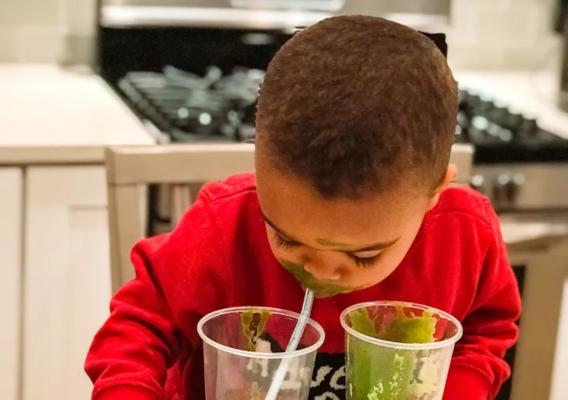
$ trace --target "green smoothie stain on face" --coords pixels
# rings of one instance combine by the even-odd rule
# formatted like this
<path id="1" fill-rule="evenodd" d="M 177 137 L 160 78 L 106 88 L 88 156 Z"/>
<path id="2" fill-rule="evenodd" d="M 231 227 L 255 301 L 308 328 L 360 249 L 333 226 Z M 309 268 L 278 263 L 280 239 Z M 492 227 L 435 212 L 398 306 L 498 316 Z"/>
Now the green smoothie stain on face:
<path id="1" fill-rule="evenodd" d="M 353 245 L 346 243 L 335 242 L 327 239 L 316 239 L 316 243 L 317 243 L 322 246 L 331 247 L 337 247 L 348 248 L 353 247 Z"/>
<path id="2" fill-rule="evenodd" d="M 304 269 L 303 265 L 280 259 L 279 262 L 287 271 L 291 273 L 294 277 L 303 287 L 311 289 L 317 297 L 330 297 L 338 294 L 353 291 L 351 289 L 338 285 L 320 282 L 316 279 Z"/>

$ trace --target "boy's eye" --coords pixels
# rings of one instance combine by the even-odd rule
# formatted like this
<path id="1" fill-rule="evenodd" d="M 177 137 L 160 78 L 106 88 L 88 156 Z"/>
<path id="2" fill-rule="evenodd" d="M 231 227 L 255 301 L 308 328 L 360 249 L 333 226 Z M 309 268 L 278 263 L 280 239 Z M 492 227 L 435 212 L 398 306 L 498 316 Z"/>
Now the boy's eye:
<path id="1" fill-rule="evenodd" d="M 381 254 L 383 250 L 365 250 L 367 251 L 362 251 L 351 253 L 354 256 L 360 258 L 372 258 Z"/>
<path id="2" fill-rule="evenodd" d="M 375 256 L 366 257 L 362 257 L 349 253 L 347 253 L 349 257 L 353 260 L 354 260 L 355 264 L 362 267 L 369 267 L 373 265 L 377 260 L 380 256 L 382 252 L 375 252 Z"/>
<path id="3" fill-rule="evenodd" d="M 275 240 L 279 246 L 287 248 L 300 246 L 300 243 L 294 241 L 286 238 L 279 234 L 275 232 L 274 236 Z"/>

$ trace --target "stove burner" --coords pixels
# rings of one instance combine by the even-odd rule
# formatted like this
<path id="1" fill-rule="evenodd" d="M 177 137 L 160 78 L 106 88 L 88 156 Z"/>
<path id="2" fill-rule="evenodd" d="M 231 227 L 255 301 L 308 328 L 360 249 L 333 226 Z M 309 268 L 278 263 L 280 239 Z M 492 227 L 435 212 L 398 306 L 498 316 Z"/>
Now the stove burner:
<path id="1" fill-rule="evenodd" d="M 483 99 L 478 95 L 461 90 L 456 135 L 456 140 L 460 142 L 469 142 L 475 145 L 475 163 L 535 162 L 545 162 L 568 161 L 568 141 L 540 128 L 536 120 L 532 118 L 527 118 L 519 113 L 511 112 L 508 108 Z"/>

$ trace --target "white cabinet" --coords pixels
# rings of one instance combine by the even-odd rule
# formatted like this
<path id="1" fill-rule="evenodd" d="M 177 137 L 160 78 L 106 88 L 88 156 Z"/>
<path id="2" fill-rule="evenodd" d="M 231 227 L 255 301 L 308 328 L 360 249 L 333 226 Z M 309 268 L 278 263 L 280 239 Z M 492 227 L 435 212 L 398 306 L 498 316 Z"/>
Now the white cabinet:
<path id="1" fill-rule="evenodd" d="M 110 268 L 107 220 L 105 171 L 103 166 L 38 167 L 28 167 L 26 176 L 25 267 L 25 288 L 23 376 L 23 400 L 43 400 L 48 399 L 73 400 L 90 398 L 91 384 L 83 370 L 84 359 L 93 336 L 108 314 L 108 305 L 110 294 Z"/>
<path id="2" fill-rule="evenodd" d="M 17 400 L 18 395 L 20 339 L 21 284 L 22 222 L 22 171 L 17 168 L 0 168 L 0 309 L 1 318 L 0 339 L 0 399 Z"/>

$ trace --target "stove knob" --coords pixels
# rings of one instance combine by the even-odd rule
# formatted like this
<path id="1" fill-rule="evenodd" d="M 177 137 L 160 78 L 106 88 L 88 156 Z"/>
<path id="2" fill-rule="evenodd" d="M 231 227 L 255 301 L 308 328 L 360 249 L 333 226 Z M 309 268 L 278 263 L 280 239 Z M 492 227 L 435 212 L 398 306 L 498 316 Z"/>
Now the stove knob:
<path id="1" fill-rule="evenodd" d="M 470 186 L 475 190 L 483 194 L 485 194 L 485 178 L 483 175 L 479 174 L 474 174 L 476 175 L 473 175 L 470 181 Z"/>
<path id="2" fill-rule="evenodd" d="M 498 176 L 493 187 L 493 192 L 494 206 L 499 209 L 504 209 L 511 208 L 516 202 L 520 191 L 525 181 L 524 175 L 517 173 L 512 174 L 504 173 Z"/>
<path id="3" fill-rule="evenodd" d="M 512 177 L 512 182 L 514 189 L 514 200 L 516 201 L 517 198 L 520 190 L 521 190 L 526 181 L 525 176 L 521 173 L 514 173 Z"/>

